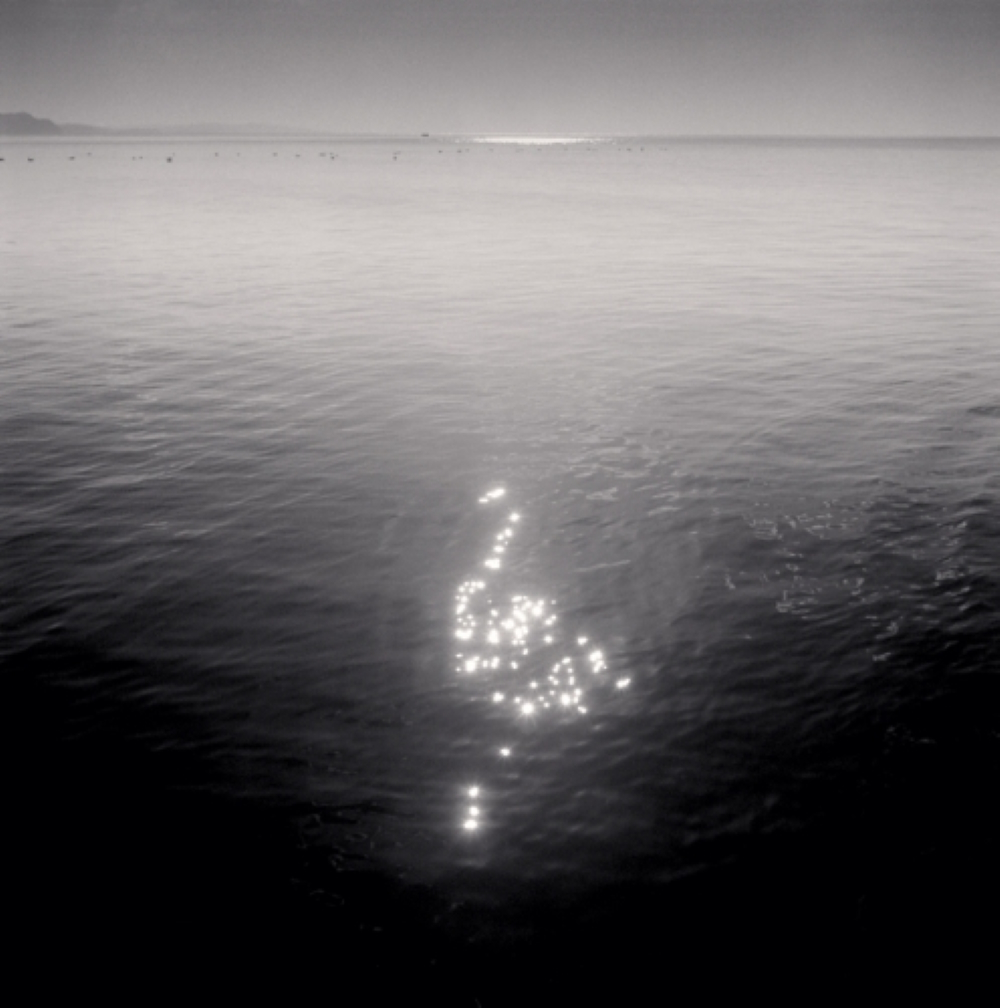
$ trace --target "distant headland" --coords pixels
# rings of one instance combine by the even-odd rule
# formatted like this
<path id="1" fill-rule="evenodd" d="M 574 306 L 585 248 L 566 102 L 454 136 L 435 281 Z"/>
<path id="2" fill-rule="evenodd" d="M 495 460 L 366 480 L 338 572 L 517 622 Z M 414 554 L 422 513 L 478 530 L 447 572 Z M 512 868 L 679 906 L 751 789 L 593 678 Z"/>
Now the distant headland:
<path id="1" fill-rule="evenodd" d="M 160 127 L 112 128 L 80 124 L 59 124 L 49 119 L 36 117 L 26 112 L 0 113 L 0 137 L 118 137 L 217 136 L 227 135 L 240 136 L 299 136 L 312 135 L 316 131 L 291 129 L 259 124 L 226 125 L 218 124 L 206 124 Z"/>
<path id="2" fill-rule="evenodd" d="M 50 120 L 37 118 L 27 113 L 22 112 L 9 114 L 0 113 L 0 136 L 54 136 L 63 135 L 63 128 L 59 126 Z"/>

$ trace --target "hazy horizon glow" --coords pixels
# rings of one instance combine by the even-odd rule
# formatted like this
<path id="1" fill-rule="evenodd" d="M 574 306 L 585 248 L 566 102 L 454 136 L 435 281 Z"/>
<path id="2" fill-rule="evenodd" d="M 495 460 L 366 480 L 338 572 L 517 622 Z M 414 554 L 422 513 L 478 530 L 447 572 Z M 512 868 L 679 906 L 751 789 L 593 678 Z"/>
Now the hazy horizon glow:
<path id="1" fill-rule="evenodd" d="M 55 120 L 111 126 L 265 122 L 292 128 L 345 132 L 581 136 L 591 134 L 1000 135 L 1000 4 L 987 0 L 538 0 L 303 0 L 292 3 L 270 0 L 0 0 L 0 111 L 26 111 Z"/>
<path id="2" fill-rule="evenodd" d="M 523 135 L 519 136 L 502 135 L 498 136 L 475 136 L 470 142 L 495 145 L 528 145 L 543 146 L 597 143 L 604 142 L 605 137 L 556 136 L 540 135 Z"/>

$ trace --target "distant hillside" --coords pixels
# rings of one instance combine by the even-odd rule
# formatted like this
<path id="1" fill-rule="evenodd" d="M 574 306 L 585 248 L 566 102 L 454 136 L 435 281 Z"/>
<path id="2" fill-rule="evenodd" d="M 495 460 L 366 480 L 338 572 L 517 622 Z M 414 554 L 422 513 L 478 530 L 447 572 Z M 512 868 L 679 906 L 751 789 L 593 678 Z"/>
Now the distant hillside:
<path id="1" fill-rule="evenodd" d="M 0 113 L 0 136 L 53 136 L 62 135 L 63 130 L 50 120 L 37 118 L 27 113 Z"/>
<path id="2" fill-rule="evenodd" d="M 116 137 L 134 137 L 138 138 L 186 136 L 193 137 L 222 136 L 296 136 L 321 135 L 314 131 L 261 124 L 201 124 L 160 127 L 109 128 L 80 124 L 60 124 L 22 112 L 18 113 L 0 113 L 0 136 L 17 136 Z"/>

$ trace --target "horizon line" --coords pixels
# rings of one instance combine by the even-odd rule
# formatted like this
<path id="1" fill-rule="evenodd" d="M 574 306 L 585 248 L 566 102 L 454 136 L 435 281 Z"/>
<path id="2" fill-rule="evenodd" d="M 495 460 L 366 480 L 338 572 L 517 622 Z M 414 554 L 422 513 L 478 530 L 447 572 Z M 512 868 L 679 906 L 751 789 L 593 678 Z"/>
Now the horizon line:
<path id="1" fill-rule="evenodd" d="M 676 142 L 738 141 L 886 142 L 953 141 L 1000 141 L 1000 134 L 904 133 L 897 134 L 843 133 L 719 133 L 598 132 L 456 131 L 428 132 L 297 129 L 288 127 L 223 127 L 213 130 L 197 124 L 166 127 L 145 126 L 131 127 L 88 127 L 93 133 L 30 134 L 0 133 L 0 140 L 58 141 L 63 140 L 138 139 L 264 139 L 275 138 L 315 140 L 337 138 L 413 140 L 493 139 L 516 143 L 522 141 L 527 144 L 544 139 L 551 144 L 647 139 Z"/>

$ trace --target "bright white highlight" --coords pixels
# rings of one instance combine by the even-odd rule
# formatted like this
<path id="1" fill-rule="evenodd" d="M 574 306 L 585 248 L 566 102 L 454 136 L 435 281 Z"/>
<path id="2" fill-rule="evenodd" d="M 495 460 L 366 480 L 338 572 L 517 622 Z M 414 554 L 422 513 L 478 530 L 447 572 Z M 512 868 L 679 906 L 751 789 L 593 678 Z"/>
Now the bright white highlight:
<path id="1" fill-rule="evenodd" d="M 500 135 L 502 136 L 485 136 L 471 139 L 471 143 L 498 145 L 545 146 L 582 144 L 607 142 L 602 138 L 567 136 Z"/>
<path id="2" fill-rule="evenodd" d="M 478 673 L 465 683 L 482 702 L 493 702 L 495 718 L 510 716 L 520 723 L 516 730 L 533 733 L 533 745 L 544 745 L 545 736 L 537 731 L 545 725 L 553 732 L 571 731 L 573 719 L 586 715 L 593 707 L 587 694 L 599 693 L 608 698 L 631 684 L 630 677 L 610 677 L 604 654 L 579 627 L 565 626 L 555 600 L 523 592 L 509 593 L 500 573 L 501 559 L 508 548 L 514 549 L 514 535 L 521 516 L 513 511 L 502 518 L 485 544 L 481 559 L 488 572 L 460 584 L 455 594 L 454 638 L 460 642 L 477 642 L 455 654 L 457 672 Z M 480 784 L 464 787 L 468 802 L 459 820 L 464 831 L 473 832 L 484 827 L 484 807 L 471 803 L 482 796 Z M 505 489 L 497 486 L 479 499 L 486 505 L 505 495 Z M 510 760 L 514 748 L 505 745 L 494 750 L 500 759 Z"/>

